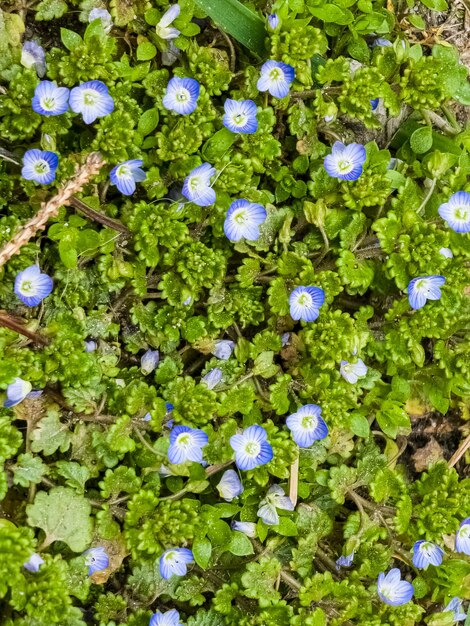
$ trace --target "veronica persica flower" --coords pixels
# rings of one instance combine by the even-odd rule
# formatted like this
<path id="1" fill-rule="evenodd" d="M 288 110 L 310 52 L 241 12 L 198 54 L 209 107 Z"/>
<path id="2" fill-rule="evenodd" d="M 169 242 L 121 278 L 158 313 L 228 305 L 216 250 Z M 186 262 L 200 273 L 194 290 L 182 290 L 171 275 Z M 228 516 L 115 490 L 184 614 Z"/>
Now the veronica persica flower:
<path id="1" fill-rule="evenodd" d="M 40 82 L 36 88 L 32 100 L 32 107 L 35 112 L 45 116 L 53 116 L 63 114 L 68 110 L 69 102 L 69 89 L 62 87 L 58 87 L 55 82 L 45 80 Z"/>
<path id="2" fill-rule="evenodd" d="M 243 533 L 251 538 L 256 538 L 256 523 L 250 522 L 232 521 L 231 526 L 232 530 L 238 531 Z"/>
<path id="3" fill-rule="evenodd" d="M 4 402 L 4 408 L 10 408 L 15 406 L 21 402 L 35 392 L 32 392 L 32 387 L 31 383 L 22 379 L 17 377 L 14 382 L 9 384 L 6 391 L 7 398 Z"/>
<path id="4" fill-rule="evenodd" d="M 114 100 L 109 94 L 107 86 L 102 82 L 98 80 L 93 80 L 81 84 L 71 90 L 69 103 L 73 112 L 82 114 L 83 120 L 86 124 L 91 124 L 98 118 L 103 117 L 111 113 L 114 109 Z"/>
<path id="5" fill-rule="evenodd" d="M 183 576 L 187 573 L 187 565 L 194 561 L 192 551 L 186 548 L 174 548 L 164 552 L 160 558 L 159 567 L 162 578 L 167 579 L 174 575 Z"/>
<path id="6" fill-rule="evenodd" d="M 440 287 L 447 281 L 443 276 L 435 275 L 432 276 L 428 276 L 418 277 L 411 280 L 408 285 L 408 295 L 409 303 L 412 309 L 416 310 L 420 309 L 425 305 L 427 300 L 439 300 L 442 296 Z"/>
<path id="7" fill-rule="evenodd" d="M 169 82 L 162 102 L 164 107 L 177 113 L 185 115 L 192 113 L 196 108 L 200 90 L 200 85 L 195 79 L 189 78 L 185 78 L 173 77 Z"/>
<path id="8" fill-rule="evenodd" d="M 363 170 L 363 166 L 366 160 L 366 151 L 363 145 L 355 143 L 345 145 L 337 140 L 333 145 L 331 154 L 327 155 L 324 159 L 324 166 L 326 171 L 330 177 L 351 181 L 356 180 L 361 176 Z"/>
<path id="9" fill-rule="evenodd" d="M 40 77 L 44 76 L 46 69 L 45 53 L 42 47 L 34 41 L 27 41 L 23 43 L 21 57 L 21 65 L 29 69 L 34 68 L 38 76 Z"/>
<path id="10" fill-rule="evenodd" d="M 280 24 L 280 20 L 278 15 L 274 13 L 269 15 L 267 19 L 268 25 L 268 29 L 273 32 L 277 30 Z"/>
<path id="11" fill-rule="evenodd" d="M 141 370 L 144 375 L 147 375 L 153 372 L 157 366 L 159 362 L 159 350 L 151 351 L 153 350 L 147 350 L 141 358 Z"/>
<path id="12" fill-rule="evenodd" d="M 171 26 L 174 20 L 179 16 L 180 12 L 180 6 L 177 4 L 171 6 L 164 14 L 156 26 L 156 32 L 158 36 L 162 39 L 167 40 L 171 40 L 177 38 L 181 32 L 176 28 Z"/>
<path id="13" fill-rule="evenodd" d="M 85 563 L 88 567 L 88 575 L 90 576 L 96 572 L 101 571 L 105 569 L 109 566 L 109 559 L 108 555 L 106 551 L 103 547 L 96 547 L 88 550 L 83 553 L 85 557 Z"/>
<path id="14" fill-rule="evenodd" d="M 174 407 L 174 405 L 172 403 L 168 402 L 165 403 L 167 413 L 171 413 L 173 411 Z"/>
<path id="15" fill-rule="evenodd" d="M 295 507 L 290 499 L 279 485 L 272 485 L 268 491 L 265 498 L 260 503 L 260 507 L 257 512 L 258 515 L 266 525 L 279 525 L 279 516 L 277 512 L 277 509 L 293 511 Z"/>
<path id="16" fill-rule="evenodd" d="M 382 38 L 376 38 L 373 42 L 373 46 L 386 47 L 393 47 L 393 46 L 392 42 L 386 39 Z"/>
<path id="17" fill-rule="evenodd" d="M 266 209 L 261 205 L 256 203 L 252 203 L 244 199 L 240 199 L 232 202 L 227 212 L 224 224 L 224 233 L 230 241 L 236 242 L 244 238 L 250 241 L 257 241 L 260 235 L 260 225 L 265 222 L 267 215 Z"/>
<path id="18" fill-rule="evenodd" d="M 262 65 L 261 70 L 261 75 L 257 83 L 258 90 L 262 92 L 268 91 L 273 96 L 277 98 L 283 98 L 288 95 L 292 83 L 295 77 L 295 70 L 291 65 L 272 60 L 269 60 Z"/>
<path id="19" fill-rule="evenodd" d="M 425 569 L 430 565 L 438 566 L 442 563 L 444 552 L 440 547 L 433 543 L 419 539 L 413 546 L 413 565 L 419 569 Z"/>
<path id="20" fill-rule="evenodd" d="M 219 492 L 220 497 L 229 502 L 243 493 L 244 489 L 243 485 L 240 480 L 237 473 L 233 470 L 228 470 L 224 472 L 224 473 L 220 481 L 217 486 L 218 494 Z"/>
<path id="21" fill-rule="evenodd" d="M 95 8 L 90 11 L 88 18 L 88 22 L 92 22 L 97 19 L 100 19 L 103 29 L 107 34 L 111 29 L 113 25 L 111 14 L 105 9 Z"/>
<path id="22" fill-rule="evenodd" d="M 379 598 L 385 603 L 392 606 L 399 606 L 407 603 L 412 599 L 414 592 L 413 586 L 408 582 L 401 579 L 401 571 L 397 568 L 392 568 L 386 575 L 383 572 L 379 574 L 377 587 Z"/>
<path id="23" fill-rule="evenodd" d="M 223 374 L 221 368 L 214 368 L 207 373 L 201 380 L 201 383 L 203 383 L 209 388 L 207 389 L 212 389 L 217 386 L 220 382 Z"/>
<path id="24" fill-rule="evenodd" d="M 466 233 L 470 232 L 470 193 L 464 191 L 460 191 L 453 194 L 447 202 L 441 205 L 438 210 L 440 217 L 445 220 L 451 229 L 458 233 Z"/>
<path id="25" fill-rule="evenodd" d="M 293 439 L 298 446 L 302 448 L 307 448 L 312 446 L 315 441 L 323 439 L 328 435 L 328 428 L 321 416 L 322 409 L 317 404 L 307 404 L 299 409 L 297 412 L 287 417 L 286 424 L 291 432 Z"/>
<path id="26" fill-rule="evenodd" d="M 218 358 L 222 360 L 228 360 L 233 352 L 235 345 L 234 341 L 228 340 L 219 340 L 215 342 L 214 348 L 211 353 Z"/>
<path id="27" fill-rule="evenodd" d="M 443 247 L 439 249 L 439 254 L 443 256 L 448 259 L 453 258 L 453 254 L 451 249 L 449 248 Z"/>
<path id="28" fill-rule="evenodd" d="M 201 430 L 188 427 L 182 425 L 178 425 L 171 430 L 170 437 L 170 446 L 168 452 L 168 459 L 173 464 L 180 464 L 189 461 L 201 463 L 203 459 L 202 454 L 202 449 L 208 442 L 208 437 L 206 433 Z"/>
<path id="29" fill-rule="evenodd" d="M 97 347 L 97 345 L 96 341 L 92 340 L 90 340 L 84 342 L 85 346 L 85 352 L 89 353 L 92 352 L 96 351 Z"/>
<path id="30" fill-rule="evenodd" d="M 348 555 L 344 556 L 340 556 L 336 561 L 336 569 L 339 569 L 338 570 L 342 567 L 348 567 L 352 565 L 355 553 L 354 551 Z"/>
<path id="31" fill-rule="evenodd" d="M 453 620 L 457 622 L 462 621 L 466 619 L 467 615 L 463 610 L 462 602 L 460 598 L 456 597 L 453 597 L 443 610 L 443 612 L 453 612 Z"/>
<path id="32" fill-rule="evenodd" d="M 14 286 L 14 291 L 17 297 L 27 306 L 33 307 L 37 305 L 52 292 L 53 286 L 53 280 L 46 274 L 41 272 L 40 268 L 36 265 L 32 265 L 22 271 L 16 276 Z"/>
<path id="33" fill-rule="evenodd" d="M 121 193 L 128 196 L 133 194 L 136 188 L 136 182 L 143 182 L 146 178 L 146 173 L 141 168 L 143 161 L 138 159 L 126 161 L 116 166 L 111 170 L 110 175 L 111 184 L 115 185 Z"/>
<path id="34" fill-rule="evenodd" d="M 39 554 L 35 553 L 33 553 L 29 560 L 23 564 L 23 567 L 29 571 L 33 573 L 35 573 L 39 571 L 41 565 L 45 562 Z"/>
<path id="35" fill-rule="evenodd" d="M 214 190 L 211 186 L 211 178 L 216 174 L 216 170 L 208 163 L 204 163 L 192 170 L 185 180 L 183 185 L 182 194 L 190 201 L 199 206 L 210 206 L 216 201 L 216 194 Z"/>
<path id="36" fill-rule="evenodd" d="M 322 288 L 310 286 L 299 286 L 292 291 L 289 298 L 290 312 L 292 319 L 297 320 L 301 320 L 307 322 L 311 322 L 317 319 L 319 315 L 319 308 L 323 305 L 325 298 L 325 294 Z"/>
<path id="37" fill-rule="evenodd" d="M 459 528 L 456 534 L 455 548 L 456 552 L 460 552 L 470 556 L 470 516 L 469 518 L 464 519 Z"/>
<path id="38" fill-rule="evenodd" d="M 379 98 L 375 98 L 375 99 L 370 100 L 372 111 L 375 111 L 377 108 L 379 104 Z"/>
<path id="39" fill-rule="evenodd" d="M 22 177 L 27 180 L 32 180 L 40 184 L 50 184 L 55 179 L 59 161 L 57 154 L 49 151 L 43 151 L 36 149 L 26 151 L 23 157 L 23 166 L 21 172 Z"/>
<path id="40" fill-rule="evenodd" d="M 357 359 L 356 363 L 351 363 L 345 360 L 342 360 L 340 366 L 340 373 L 347 382 L 354 384 L 358 381 L 358 379 L 363 377 L 367 375 L 368 368 L 361 359 Z"/>
<path id="41" fill-rule="evenodd" d="M 177 610 L 172 609 L 164 613 L 157 611 L 150 619 L 149 626 L 184 626 L 180 621 L 180 616 Z"/>
<path id="42" fill-rule="evenodd" d="M 244 100 L 240 101 L 229 99 L 227 99 L 224 104 L 224 108 L 225 114 L 223 118 L 223 123 L 225 127 L 233 133 L 252 134 L 256 132 L 258 127 L 257 112 L 257 105 L 251 100 Z"/>
<path id="43" fill-rule="evenodd" d="M 273 450 L 267 439 L 267 433 L 265 429 L 258 425 L 252 425 L 244 430 L 242 434 L 233 435 L 230 439 L 230 444 L 235 453 L 235 461 L 238 468 L 242 470 L 250 470 L 256 467 L 264 465 L 273 459 Z"/>

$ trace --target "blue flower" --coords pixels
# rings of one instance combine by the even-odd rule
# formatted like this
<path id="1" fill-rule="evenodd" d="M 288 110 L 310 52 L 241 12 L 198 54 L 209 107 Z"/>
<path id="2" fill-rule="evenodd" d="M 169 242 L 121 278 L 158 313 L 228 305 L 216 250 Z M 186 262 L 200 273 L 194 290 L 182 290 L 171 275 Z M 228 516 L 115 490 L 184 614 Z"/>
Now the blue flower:
<path id="1" fill-rule="evenodd" d="M 257 112 L 257 105 L 251 100 L 245 100 L 239 101 L 230 99 L 226 99 L 224 105 L 225 114 L 223 118 L 223 125 L 229 130 L 234 133 L 252 134 L 256 132 L 258 127 Z"/>
<path id="2" fill-rule="evenodd" d="M 150 412 L 147 412 L 142 418 L 143 421 L 147 422 L 151 421 L 152 417 Z"/>
<path id="3" fill-rule="evenodd" d="M 456 535 L 455 548 L 456 552 L 460 552 L 470 556 L 470 516 L 462 521 Z"/>
<path id="4" fill-rule="evenodd" d="M 302 320 L 306 322 L 311 322 L 317 319 L 319 315 L 319 308 L 323 305 L 325 298 L 325 294 L 322 288 L 310 286 L 299 286 L 292 291 L 289 298 L 290 312 L 292 319 L 297 320 Z"/>
<path id="5" fill-rule="evenodd" d="M 228 360 L 233 352 L 235 345 L 234 341 L 228 340 L 219 340 L 215 342 L 214 348 L 211 353 L 218 358 L 222 360 Z"/>
<path id="6" fill-rule="evenodd" d="M 46 274 L 41 272 L 40 268 L 36 265 L 32 265 L 22 271 L 16 276 L 14 286 L 14 291 L 18 298 L 26 305 L 32 307 L 36 306 L 53 291 L 53 280 Z"/>
<path id="7" fill-rule="evenodd" d="M 141 168 L 143 161 L 138 159 L 134 159 L 123 162 L 114 167 L 110 173 L 111 184 L 115 185 L 122 194 L 129 196 L 133 194 L 136 188 L 136 182 L 143 182 L 146 178 L 146 173 Z"/>
<path id="8" fill-rule="evenodd" d="M 202 454 L 202 449 L 208 442 L 208 436 L 204 431 L 197 429 L 193 429 L 186 426 L 178 425 L 171 430 L 170 437 L 170 446 L 168 450 L 168 459 L 173 464 L 180 464 L 189 461 L 201 463 L 203 459 Z"/>
<path id="9" fill-rule="evenodd" d="M 285 495 L 284 490 L 278 485 L 272 485 L 268 491 L 265 498 L 260 503 L 260 507 L 257 512 L 257 514 L 265 524 L 270 526 L 279 524 L 279 516 L 277 512 L 277 509 L 293 511 L 295 507 L 289 497 Z"/>
<path id="10" fill-rule="evenodd" d="M 9 384 L 6 391 L 7 398 L 4 402 L 4 408 L 10 408 L 20 403 L 32 393 L 32 387 L 31 383 L 22 379 L 17 377 L 14 382 Z"/>
<path id="11" fill-rule="evenodd" d="M 40 78 L 44 76 L 46 69 L 45 53 L 42 47 L 34 41 L 27 41 L 23 43 L 21 57 L 21 65 L 29 69 L 33 67 Z"/>
<path id="12" fill-rule="evenodd" d="M 141 360 L 141 370 L 142 374 L 147 375 L 153 372 L 157 366 L 159 362 L 159 351 L 155 350 L 153 351 L 149 349 L 142 355 Z"/>
<path id="13" fill-rule="evenodd" d="M 281 339 L 281 343 L 282 347 L 284 347 L 290 343 L 290 333 L 288 332 L 286 332 L 282 334 Z"/>
<path id="14" fill-rule="evenodd" d="M 30 149 L 23 155 L 23 165 L 21 173 L 22 177 L 27 180 L 32 180 L 40 184 L 49 184 L 54 181 L 59 160 L 57 154 L 47 151 L 43 151 L 36 149 Z"/>
<path id="15" fill-rule="evenodd" d="M 307 404 L 299 409 L 297 412 L 287 417 L 286 424 L 292 434 L 293 439 L 298 446 L 302 448 L 307 448 L 312 446 L 315 441 L 323 439 L 328 435 L 328 428 L 325 422 L 321 416 L 322 409 L 316 404 Z"/>
<path id="16" fill-rule="evenodd" d="M 240 480 L 237 473 L 233 470 L 229 470 L 225 471 L 220 481 L 217 486 L 218 494 L 219 492 L 220 497 L 229 502 L 243 493 L 244 489 L 243 485 Z"/>
<path id="17" fill-rule="evenodd" d="M 273 456 L 273 450 L 267 439 L 267 433 L 265 429 L 258 425 L 252 425 L 245 429 L 242 434 L 233 435 L 230 439 L 230 444 L 235 453 L 235 461 L 238 468 L 242 470 L 249 470 L 264 465 L 272 460 Z"/>
<path id="18" fill-rule="evenodd" d="M 355 384 L 359 378 L 366 376 L 368 368 L 359 357 L 355 363 L 351 363 L 345 360 L 342 360 L 340 366 L 340 373 L 346 381 L 352 384 Z"/>
<path id="19" fill-rule="evenodd" d="M 81 84 L 71 90 L 69 102 L 73 112 L 82 114 L 83 120 L 86 124 L 91 124 L 98 118 L 103 117 L 111 113 L 114 109 L 114 100 L 109 94 L 107 86 L 102 82 L 98 80 L 93 80 Z"/>
<path id="20" fill-rule="evenodd" d="M 191 114 L 196 108 L 200 90 L 200 85 L 195 79 L 189 78 L 185 78 L 173 77 L 169 82 L 167 86 L 166 92 L 163 98 L 163 106 L 167 109 L 183 115 Z"/>
<path id="21" fill-rule="evenodd" d="M 467 614 L 463 612 L 462 601 L 457 597 L 453 597 L 443 610 L 443 612 L 453 612 L 453 620 L 459 622 L 457 621 L 461 621 L 466 620 Z"/>
<path id="22" fill-rule="evenodd" d="M 408 582 L 401 579 L 401 571 L 397 568 L 393 568 L 385 575 L 383 572 L 379 574 L 377 587 L 379 598 L 385 603 L 392 606 L 399 606 L 405 604 L 410 601 L 413 596 L 414 592 L 413 586 Z"/>
<path id="23" fill-rule="evenodd" d="M 443 256 L 448 259 L 453 258 L 453 254 L 451 249 L 449 248 L 443 247 L 439 249 L 439 254 Z"/>
<path id="24" fill-rule="evenodd" d="M 338 570 L 342 567 L 348 567 L 352 565 L 355 553 L 354 551 L 348 555 L 344 556 L 340 556 L 336 561 L 336 569 Z"/>
<path id="25" fill-rule="evenodd" d="M 192 551 L 186 548 L 174 548 L 164 552 L 160 558 L 159 567 L 162 578 L 167 579 L 174 575 L 183 576 L 187 573 L 187 565 L 191 563 L 194 560 Z"/>
<path id="26" fill-rule="evenodd" d="M 246 535 L 249 537 L 254 538 L 256 537 L 256 523 L 250 522 L 232 521 L 231 526 L 232 530 L 244 533 Z"/>
<path id="27" fill-rule="evenodd" d="M 440 288 L 447 280 L 442 276 L 436 275 L 431 276 L 424 276 L 415 278 L 410 281 L 408 285 L 408 295 L 409 303 L 412 309 L 416 310 L 420 309 L 425 305 L 427 300 L 439 300 L 442 296 Z"/>
<path id="28" fill-rule="evenodd" d="M 173 22 L 179 16 L 180 12 L 180 6 L 177 4 L 171 6 L 164 14 L 156 26 L 156 33 L 160 38 L 168 41 L 177 38 L 181 32 L 176 28 L 170 26 Z"/>
<path id="29" fill-rule="evenodd" d="M 433 543 L 423 540 L 415 541 L 413 548 L 413 565 L 419 569 L 425 569 L 430 565 L 438 566 L 442 563 L 444 552 L 440 547 Z"/>
<path id="30" fill-rule="evenodd" d="M 210 206 L 216 201 L 216 194 L 214 190 L 211 186 L 211 178 L 216 174 L 216 170 L 208 163 L 204 163 L 192 170 L 185 180 L 182 191 L 183 196 L 198 206 Z"/>
<path id="31" fill-rule="evenodd" d="M 274 13 L 269 15 L 267 19 L 268 25 L 268 29 L 273 32 L 277 30 L 280 24 L 280 20 L 278 15 Z"/>
<path id="32" fill-rule="evenodd" d="M 88 575 L 90 576 L 96 572 L 101 571 L 105 569 L 109 566 L 109 558 L 105 548 L 101 547 L 96 547 L 88 550 L 83 553 L 85 557 L 85 563 L 88 567 Z"/>
<path id="33" fill-rule="evenodd" d="M 261 205 L 256 203 L 252 203 L 244 199 L 240 199 L 231 203 L 226 215 L 224 226 L 224 233 L 230 241 L 236 242 L 244 238 L 250 241 L 254 241 L 258 240 L 260 233 L 259 226 L 265 222 L 267 215 L 266 209 Z"/>
<path id="34" fill-rule="evenodd" d="M 295 69 L 290 65 L 272 60 L 269 60 L 261 66 L 261 75 L 257 83 L 258 90 L 262 92 L 268 91 L 273 96 L 277 98 L 283 98 L 288 95 L 292 83 L 295 77 Z"/>
<path id="35" fill-rule="evenodd" d="M 460 191 L 453 194 L 447 202 L 441 205 L 438 210 L 440 217 L 445 220 L 451 229 L 458 233 L 466 233 L 470 232 L 470 193 L 464 191 Z"/>
<path id="36" fill-rule="evenodd" d="M 203 383 L 211 390 L 219 384 L 222 378 L 223 374 L 221 368 L 214 368 L 207 373 L 201 380 L 201 383 Z"/>
<path id="37" fill-rule="evenodd" d="M 370 100 L 372 111 L 375 111 L 377 108 L 379 104 L 379 98 L 375 98 L 375 99 Z"/>
<path id="38" fill-rule="evenodd" d="M 386 47 L 393 47 L 393 43 L 388 40 L 383 38 L 376 38 L 373 42 L 373 46 Z"/>
<path id="39" fill-rule="evenodd" d="M 39 554 L 35 553 L 33 553 L 29 560 L 23 564 L 23 567 L 29 571 L 35 573 L 39 571 L 41 565 L 45 562 Z"/>
<path id="40" fill-rule="evenodd" d="M 63 114 L 68 110 L 69 102 L 69 89 L 62 87 L 58 87 L 55 82 L 45 80 L 40 82 L 36 88 L 32 100 L 32 108 L 37 113 L 46 116 L 53 116 Z"/>
<path id="41" fill-rule="evenodd" d="M 363 166 L 366 160 L 366 151 L 363 145 L 354 143 L 346 145 L 336 140 L 332 147 L 332 152 L 324 158 L 324 166 L 326 171 L 330 177 L 351 181 L 356 180 L 361 176 L 363 170 Z"/>
<path id="42" fill-rule="evenodd" d="M 85 352 L 90 353 L 90 352 L 94 352 L 97 348 L 97 344 L 94 340 L 84 341 L 85 345 Z"/>
<path id="43" fill-rule="evenodd" d="M 172 609 L 164 613 L 157 611 L 150 619 L 149 626 L 184 626 L 180 621 L 180 616 L 177 610 Z"/>
<path id="44" fill-rule="evenodd" d="M 167 413 L 171 413 L 173 411 L 174 407 L 173 403 L 167 402 L 164 404 L 166 405 L 166 409 Z"/>
<path id="45" fill-rule="evenodd" d="M 90 11 L 88 18 L 88 22 L 92 22 L 100 18 L 103 29 L 107 34 L 110 31 L 113 25 L 112 16 L 106 9 L 95 8 Z"/>

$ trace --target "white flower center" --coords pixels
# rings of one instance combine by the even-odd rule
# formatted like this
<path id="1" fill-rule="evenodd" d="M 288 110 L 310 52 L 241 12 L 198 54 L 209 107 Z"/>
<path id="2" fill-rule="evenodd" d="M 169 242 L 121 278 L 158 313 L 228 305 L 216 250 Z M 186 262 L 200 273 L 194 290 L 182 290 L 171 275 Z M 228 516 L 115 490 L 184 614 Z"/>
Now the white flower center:
<path id="1" fill-rule="evenodd" d="M 306 416 L 302 418 L 301 425 L 304 430 L 311 430 L 315 428 L 317 420 L 314 416 Z"/>
<path id="2" fill-rule="evenodd" d="M 94 106 L 96 103 L 98 98 L 96 92 L 90 90 L 83 92 L 83 101 L 85 105 L 90 106 Z"/>
<path id="3" fill-rule="evenodd" d="M 189 178 L 189 185 L 188 185 L 192 191 L 202 190 L 206 185 L 206 181 L 201 178 L 201 177 L 196 176 Z"/>
<path id="4" fill-rule="evenodd" d="M 176 91 L 175 97 L 177 101 L 182 103 L 187 102 L 190 98 L 190 96 L 188 90 L 184 88 L 180 88 L 180 89 L 177 93 Z"/>
<path id="5" fill-rule="evenodd" d="M 188 433 L 182 433 L 177 437 L 176 442 L 177 445 L 186 449 L 190 446 L 192 442 L 192 438 L 190 434 Z"/>
<path id="6" fill-rule="evenodd" d="M 279 67 L 275 67 L 270 70 L 269 74 L 269 78 L 273 81 L 277 81 L 283 78 L 283 74 Z"/>
<path id="7" fill-rule="evenodd" d="M 352 167 L 352 165 L 350 161 L 346 160 L 342 160 L 338 161 L 338 168 L 340 172 L 345 173 L 349 171 Z"/>
<path id="8" fill-rule="evenodd" d="M 427 280 L 426 279 L 422 279 L 422 280 L 417 281 L 415 285 L 415 289 L 419 292 L 426 293 L 429 291 L 429 285 Z"/>
<path id="9" fill-rule="evenodd" d="M 247 116 L 242 113 L 238 113 L 233 116 L 233 123 L 238 126 L 243 126 L 246 122 L 247 118 L 245 117 Z"/>
<path id="10" fill-rule="evenodd" d="M 129 167 L 126 165 L 120 165 L 117 171 L 117 176 L 120 177 L 129 177 L 131 174 Z"/>
<path id="11" fill-rule="evenodd" d="M 43 174 L 48 173 L 50 170 L 49 164 L 43 159 L 37 160 L 33 167 L 36 174 L 40 175 Z"/>
<path id="12" fill-rule="evenodd" d="M 20 289 L 22 293 L 26 295 L 30 294 L 34 292 L 34 288 L 32 283 L 30 282 L 32 281 L 23 281 L 21 284 Z"/>
<path id="13" fill-rule="evenodd" d="M 259 453 L 261 449 L 261 445 L 257 442 L 251 441 L 246 443 L 244 448 L 246 454 L 252 457 L 256 457 Z"/>
<path id="14" fill-rule="evenodd" d="M 56 106 L 56 102 L 54 97 L 45 97 L 40 100 L 41 107 L 43 108 L 43 109 L 51 111 L 52 109 L 53 111 Z"/>
<path id="15" fill-rule="evenodd" d="M 455 219 L 457 219 L 463 221 L 468 221 L 469 217 L 469 209 L 466 207 L 460 206 L 462 207 L 456 207 L 454 215 L 455 215 Z"/>
<path id="16" fill-rule="evenodd" d="M 305 307 L 310 307 L 312 304 L 312 299 L 310 295 L 308 293 L 304 292 L 299 296 L 297 301 L 300 306 Z"/>
<path id="17" fill-rule="evenodd" d="M 233 221 L 237 224 L 241 226 L 245 224 L 247 221 L 247 215 L 244 209 L 240 209 L 240 210 L 235 212 L 233 215 Z"/>
<path id="18" fill-rule="evenodd" d="M 465 539 L 470 538 L 470 525 L 464 525 L 459 531 L 459 537 Z"/>

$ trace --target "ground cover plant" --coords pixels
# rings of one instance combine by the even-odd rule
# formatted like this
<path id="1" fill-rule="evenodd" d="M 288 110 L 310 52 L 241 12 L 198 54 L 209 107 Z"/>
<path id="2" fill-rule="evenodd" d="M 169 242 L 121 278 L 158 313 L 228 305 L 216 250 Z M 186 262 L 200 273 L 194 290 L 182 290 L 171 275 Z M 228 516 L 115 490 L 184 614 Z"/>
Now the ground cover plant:
<path id="1" fill-rule="evenodd" d="M 470 586 L 469 374 L 470 132 L 467 122 L 470 93 L 467 68 L 445 34 L 448 21 L 465 19 L 465 6 L 448 7 L 444 0 L 409 1 L 231 0 L 110 0 L 5 0 L 0 11 L 0 385 L 3 395 L 0 413 L 0 624 L 8 626 L 179 626 L 277 626 L 466 624 Z"/>

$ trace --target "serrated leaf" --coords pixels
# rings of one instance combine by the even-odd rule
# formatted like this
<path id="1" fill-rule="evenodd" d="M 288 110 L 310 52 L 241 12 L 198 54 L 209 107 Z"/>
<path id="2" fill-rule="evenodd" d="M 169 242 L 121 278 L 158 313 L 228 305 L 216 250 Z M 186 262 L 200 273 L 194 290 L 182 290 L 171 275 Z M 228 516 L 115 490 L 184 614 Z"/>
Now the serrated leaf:
<path id="1" fill-rule="evenodd" d="M 26 453 L 18 456 L 16 463 L 12 468 L 14 476 L 13 477 L 13 483 L 27 488 L 30 484 L 37 484 L 41 481 L 42 477 L 48 474 L 49 470 L 40 457 L 34 455 L 30 453 Z"/>
<path id="2" fill-rule="evenodd" d="M 47 416 L 42 419 L 32 433 L 31 440 L 31 450 L 34 452 L 43 452 L 45 456 L 49 456 L 57 451 L 66 452 L 70 446 L 71 438 L 71 434 L 68 428 L 68 424 L 60 422 L 59 413 L 53 409 L 49 411 Z"/>
<path id="3" fill-rule="evenodd" d="M 68 8 L 67 4 L 62 0 L 41 0 L 37 6 L 36 9 L 35 19 L 38 21 L 47 20 L 57 19 L 63 16 L 67 12 Z"/>
<path id="4" fill-rule="evenodd" d="M 91 473 L 87 467 L 76 462 L 58 461 L 56 464 L 56 470 L 58 474 L 65 479 L 65 484 L 80 494 L 84 493 L 86 481 L 91 477 Z"/>

